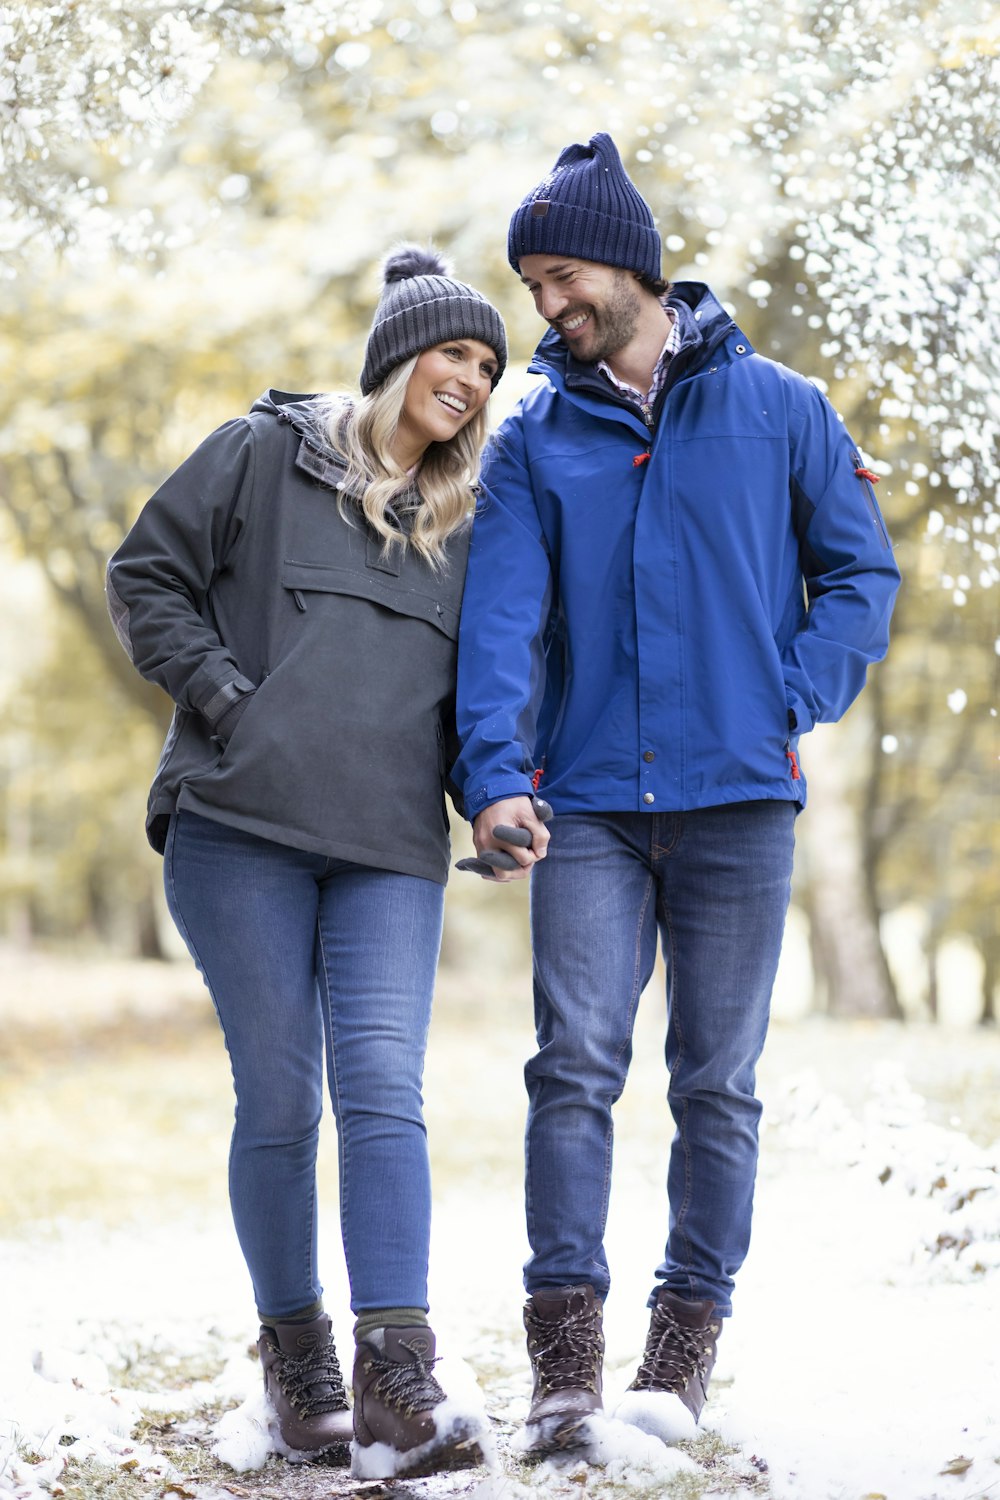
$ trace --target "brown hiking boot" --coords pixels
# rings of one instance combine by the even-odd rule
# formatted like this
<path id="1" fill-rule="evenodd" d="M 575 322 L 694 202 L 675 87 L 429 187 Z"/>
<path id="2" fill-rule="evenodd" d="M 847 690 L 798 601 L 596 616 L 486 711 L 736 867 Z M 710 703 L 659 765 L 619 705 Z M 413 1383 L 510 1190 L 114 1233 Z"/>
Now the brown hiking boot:
<path id="1" fill-rule="evenodd" d="M 261 1326 L 258 1344 L 266 1394 L 277 1418 L 282 1450 L 292 1460 L 317 1459 L 329 1464 L 349 1464 L 352 1423 L 342 1375 L 336 1355 L 329 1316 L 322 1314 L 307 1323 L 292 1322 Z"/>
<path id="2" fill-rule="evenodd" d="M 589 1284 L 540 1290 L 528 1299 L 524 1309 L 524 1322 L 534 1379 L 532 1398 L 525 1428 L 526 1452 L 538 1456 L 577 1445 L 580 1427 L 591 1414 L 602 1411 L 603 1306 Z"/>
<path id="3" fill-rule="evenodd" d="M 636 1376 L 615 1412 L 616 1417 L 670 1443 L 695 1437 L 715 1361 L 722 1320 L 714 1316 L 716 1304 L 710 1300 L 687 1300 L 661 1286 L 653 1309 L 644 1354 Z"/>
<path id="4" fill-rule="evenodd" d="M 447 1397 L 431 1370 L 436 1362 L 436 1343 L 433 1331 L 424 1326 L 378 1328 L 359 1342 L 353 1372 L 355 1448 L 352 1473 L 359 1478 L 412 1477 L 475 1466 L 483 1461 L 483 1428 L 479 1415 L 460 1411 Z"/>

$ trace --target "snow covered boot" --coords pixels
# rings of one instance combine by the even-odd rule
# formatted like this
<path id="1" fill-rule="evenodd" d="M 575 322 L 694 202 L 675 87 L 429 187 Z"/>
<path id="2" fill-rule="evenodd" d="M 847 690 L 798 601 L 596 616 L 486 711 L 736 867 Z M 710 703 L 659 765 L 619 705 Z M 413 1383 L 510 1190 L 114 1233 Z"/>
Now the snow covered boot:
<path id="1" fill-rule="evenodd" d="M 643 1357 L 637 1374 L 614 1413 L 615 1418 L 635 1426 L 669 1444 L 695 1438 L 717 1352 L 717 1341 L 723 1324 L 715 1315 L 715 1303 L 710 1300 L 687 1300 L 661 1286 L 653 1309 Z"/>
<path id="2" fill-rule="evenodd" d="M 602 1323 L 603 1305 L 589 1284 L 540 1290 L 528 1298 L 524 1311 L 527 1345 L 534 1379 L 531 1403 L 525 1426 L 526 1452 L 537 1457 L 578 1446 L 585 1440 L 582 1429 L 588 1417 L 602 1410 L 602 1365 L 605 1344 Z"/>
<path id="3" fill-rule="evenodd" d="M 278 1422 L 280 1452 L 293 1461 L 311 1460 L 344 1465 L 349 1464 L 352 1424 L 341 1369 L 336 1355 L 329 1316 L 322 1314 L 305 1323 L 287 1322 L 261 1326 L 258 1344 L 266 1394 Z"/>
<path id="4" fill-rule="evenodd" d="M 426 1326 L 376 1328 L 358 1342 L 353 1374 L 355 1443 L 351 1469 L 355 1478 L 415 1477 L 475 1466 L 483 1461 L 483 1435 L 480 1416 L 462 1411 L 449 1399 L 431 1371 L 436 1361 L 435 1334 Z"/>

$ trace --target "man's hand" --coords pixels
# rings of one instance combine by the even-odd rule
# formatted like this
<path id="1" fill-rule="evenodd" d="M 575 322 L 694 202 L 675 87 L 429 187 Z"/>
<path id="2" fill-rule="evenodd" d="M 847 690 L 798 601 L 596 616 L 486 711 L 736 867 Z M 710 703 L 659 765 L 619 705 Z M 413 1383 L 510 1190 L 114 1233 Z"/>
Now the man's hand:
<path id="1" fill-rule="evenodd" d="M 552 810 L 546 802 L 536 797 L 519 796 L 502 800 L 481 812 L 473 824 L 473 836 L 478 858 L 457 861 L 457 869 L 480 874 L 483 878 L 504 882 L 526 878 L 533 864 L 545 857 L 549 834 L 545 824 L 552 818 Z"/>

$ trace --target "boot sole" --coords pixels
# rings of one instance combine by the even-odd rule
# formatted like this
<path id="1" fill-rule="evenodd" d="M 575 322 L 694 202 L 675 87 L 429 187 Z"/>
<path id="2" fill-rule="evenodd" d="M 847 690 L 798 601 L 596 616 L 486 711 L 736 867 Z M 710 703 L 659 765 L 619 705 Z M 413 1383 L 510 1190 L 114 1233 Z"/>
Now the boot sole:
<path id="1" fill-rule="evenodd" d="M 485 1463 L 486 1459 L 479 1435 L 468 1434 L 444 1439 L 440 1442 L 429 1441 L 417 1449 L 407 1451 L 395 1449 L 390 1445 L 374 1441 L 366 1445 L 356 1441 L 356 1452 L 352 1467 L 352 1477 L 369 1480 L 414 1479 L 473 1468 Z M 378 1448 L 384 1456 L 384 1464 L 377 1459 L 372 1467 L 371 1448 Z"/>
<path id="2" fill-rule="evenodd" d="M 484 1454 L 477 1438 L 473 1437 L 457 1443 L 447 1443 L 432 1452 L 423 1455 L 411 1466 L 401 1466 L 398 1472 L 399 1477 L 412 1478 L 428 1477 L 437 1473 L 458 1471 L 481 1466 L 484 1462 Z"/>
<path id="3" fill-rule="evenodd" d="M 351 1444 L 348 1440 L 343 1442 L 337 1442 L 320 1449 L 296 1449 L 283 1442 L 276 1442 L 275 1451 L 288 1462 L 297 1466 L 302 1465 L 339 1468 L 348 1466 L 351 1461 Z"/>
<path id="4" fill-rule="evenodd" d="M 572 1452 L 587 1447 L 585 1428 L 590 1416 L 600 1413 L 588 1413 L 582 1416 L 570 1418 L 549 1418 L 540 1423 L 526 1425 L 525 1429 L 528 1445 L 522 1456 L 526 1463 L 535 1463 L 555 1454 Z"/>
<path id="5" fill-rule="evenodd" d="M 337 1443 L 308 1455 L 301 1461 L 312 1466 L 338 1468 L 344 1468 L 349 1466 L 351 1461 L 351 1446 L 349 1442 Z"/>

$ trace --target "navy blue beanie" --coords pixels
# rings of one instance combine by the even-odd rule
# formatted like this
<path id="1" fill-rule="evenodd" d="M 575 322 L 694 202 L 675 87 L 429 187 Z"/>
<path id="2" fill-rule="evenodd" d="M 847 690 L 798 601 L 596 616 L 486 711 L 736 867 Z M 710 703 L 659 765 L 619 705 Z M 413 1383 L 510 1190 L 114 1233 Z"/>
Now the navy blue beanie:
<path id="1" fill-rule="evenodd" d="M 650 209 L 626 173 L 614 141 L 607 133 L 596 133 L 586 145 L 572 144 L 562 151 L 551 173 L 525 197 L 511 219 L 508 238 L 508 259 L 516 272 L 521 257 L 532 254 L 557 254 L 605 264 L 641 273 L 653 280 L 661 276 L 661 244 Z"/>

